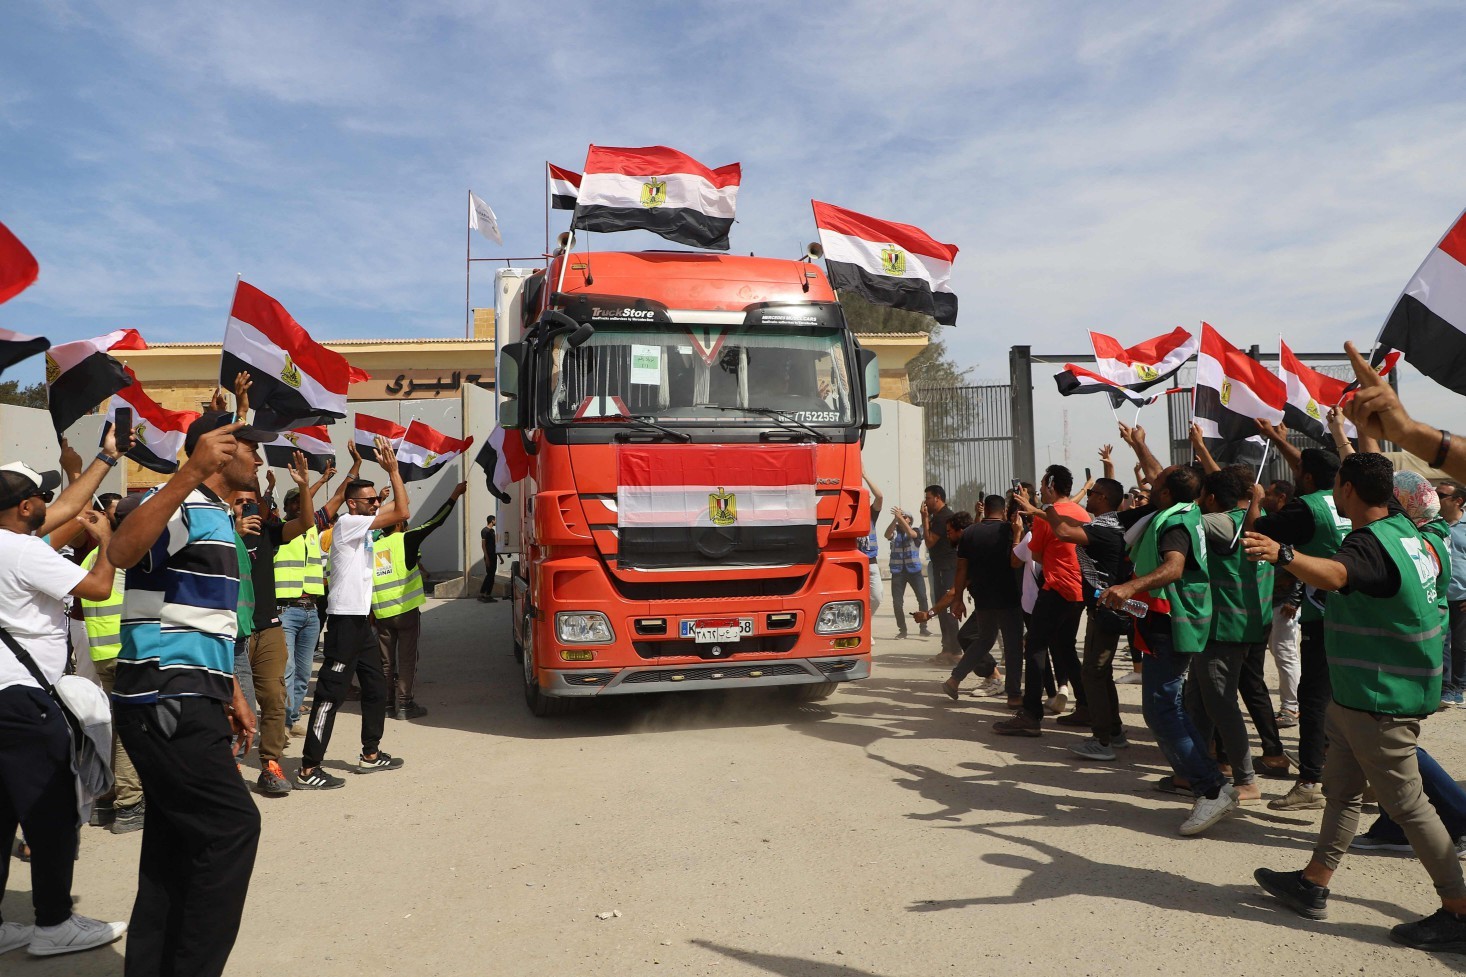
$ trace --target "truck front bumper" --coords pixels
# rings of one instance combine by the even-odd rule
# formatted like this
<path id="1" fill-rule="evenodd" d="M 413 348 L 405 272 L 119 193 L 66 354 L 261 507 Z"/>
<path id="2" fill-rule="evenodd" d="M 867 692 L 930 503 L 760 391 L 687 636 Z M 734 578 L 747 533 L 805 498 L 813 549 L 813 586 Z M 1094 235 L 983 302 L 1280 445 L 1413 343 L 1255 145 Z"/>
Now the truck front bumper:
<path id="1" fill-rule="evenodd" d="M 565 697 L 586 697 L 671 691 L 683 691 L 843 682 L 864 679 L 870 676 L 869 656 L 834 656 L 830 657 L 681 665 L 637 665 L 614 670 L 584 669 L 541 671 L 543 694 Z"/>

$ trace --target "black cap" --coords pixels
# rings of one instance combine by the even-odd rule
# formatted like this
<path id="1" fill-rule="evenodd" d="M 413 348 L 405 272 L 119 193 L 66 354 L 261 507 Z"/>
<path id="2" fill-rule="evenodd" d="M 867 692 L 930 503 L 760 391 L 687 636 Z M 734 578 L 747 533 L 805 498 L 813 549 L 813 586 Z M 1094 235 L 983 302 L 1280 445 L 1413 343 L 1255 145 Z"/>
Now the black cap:
<path id="1" fill-rule="evenodd" d="M 152 493 L 144 491 L 130 493 L 118 501 L 115 511 L 115 519 L 120 522 L 124 518 L 139 507 Z"/>
<path id="2" fill-rule="evenodd" d="M 17 462 L 0 466 L 0 511 L 14 507 L 30 498 L 53 491 L 61 485 L 61 475 L 56 471 L 38 472 L 23 463 Z"/>
<path id="3" fill-rule="evenodd" d="M 188 426 L 185 438 L 184 447 L 185 454 L 192 455 L 203 435 L 234 423 L 235 415 L 231 412 L 210 411 L 203 414 Z M 277 432 L 266 431 L 246 425 L 235 432 L 234 436 L 238 439 L 260 444 L 272 442 L 279 437 Z"/>

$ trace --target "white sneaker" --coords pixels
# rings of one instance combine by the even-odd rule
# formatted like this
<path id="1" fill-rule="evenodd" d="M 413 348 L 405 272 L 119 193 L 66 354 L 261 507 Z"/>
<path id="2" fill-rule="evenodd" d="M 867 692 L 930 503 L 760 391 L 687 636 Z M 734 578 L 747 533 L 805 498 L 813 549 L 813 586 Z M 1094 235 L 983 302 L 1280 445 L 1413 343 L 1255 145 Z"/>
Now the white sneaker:
<path id="1" fill-rule="evenodd" d="M 1239 800 L 1237 791 L 1230 785 L 1223 785 L 1216 799 L 1209 799 L 1203 796 L 1196 799 L 1191 814 L 1179 829 L 1180 835 L 1189 837 L 1200 834 L 1227 816 L 1237 807 Z"/>
<path id="2" fill-rule="evenodd" d="M 0 925 L 0 955 L 31 943 L 34 927 L 30 925 L 16 922 L 6 922 Z"/>
<path id="3" fill-rule="evenodd" d="M 1045 711 L 1051 715 L 1059 715 L 1065 712 L 1068 702 L 1068 696 L 1063 690 L 1059 691 L 1044 704 Z"/>
<path id="4" fill-rule="evenodd" d="M 36 926 L 28 950 L 29 954 L 37 956 L 48 956 L 88 950 L 115 942 L 125 934 L 128 925 L 124 922 L 104 922 L 74 913 L 69 919 L 58 925 L 46 927 Z"/>
<path id="5" fill-rule="evenodd" d="M 1117 685 L 1128 685 L 1141 684 L 1142 680 L 1141 672 L 1132 671 L 1115 680 Z"/>
<path id="6" fill-rule="evenodd" d="M 980 697 L 991 697 L 1001 695 L 1005 693 L 1005 683 L 1000 673 L 995 671 L 992 676 L 985 680 L 973 691 L 972 695 Z"/>

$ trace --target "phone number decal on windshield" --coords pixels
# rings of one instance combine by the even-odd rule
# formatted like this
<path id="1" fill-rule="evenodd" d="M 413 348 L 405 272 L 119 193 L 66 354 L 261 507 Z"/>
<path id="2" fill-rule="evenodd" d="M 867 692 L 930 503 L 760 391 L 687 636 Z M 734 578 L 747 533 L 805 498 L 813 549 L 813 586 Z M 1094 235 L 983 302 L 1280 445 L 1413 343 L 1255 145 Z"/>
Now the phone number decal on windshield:
<path id="1" fill-rule="evenodd" d="M 792 419 L 802 422 L 838 422 L 841 416 L 835 411 L 792 411 L 787 414 Z"/>

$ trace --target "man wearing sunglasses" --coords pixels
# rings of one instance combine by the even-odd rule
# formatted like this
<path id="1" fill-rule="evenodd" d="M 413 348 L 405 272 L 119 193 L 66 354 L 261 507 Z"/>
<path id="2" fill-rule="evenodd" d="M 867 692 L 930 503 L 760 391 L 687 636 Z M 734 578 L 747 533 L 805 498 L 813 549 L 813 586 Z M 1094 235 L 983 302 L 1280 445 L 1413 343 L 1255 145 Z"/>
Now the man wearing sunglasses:
<path id="1" fill-rule="evenodd" d="M 385 726 L 387 691 L 372 615 L 373 582 L 380 571 L 392 572 L 390 557 L 382 562 L 374 548 L 373 531 L 386 529 L 410 519 L 410 507 L 391 443 L 380 437 L 376 439 L 377 463 L 386 471 L 391 482 L 390 503 L 384 507 L 372 482 L 357 478 L 345 484 L 345 511 L 333 526 L 329 555 L 330 565 L 325 658 L 320 668 L 300 769 L 294 787 L 304 790 L 336 789 L 344 785 L 344 779 L 329 774 L 320 765 L 325 756 L 337 712 L 354 673 L 361 687 L 362 747 L 356 769 L 360 774 L 401 768 L 403 760 L 378 750 Z"/>

